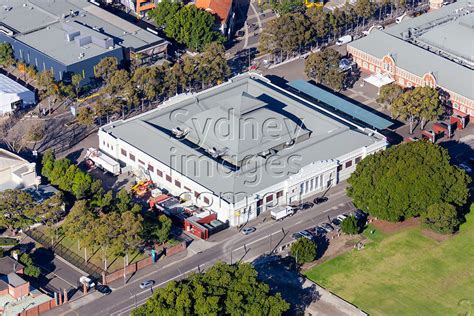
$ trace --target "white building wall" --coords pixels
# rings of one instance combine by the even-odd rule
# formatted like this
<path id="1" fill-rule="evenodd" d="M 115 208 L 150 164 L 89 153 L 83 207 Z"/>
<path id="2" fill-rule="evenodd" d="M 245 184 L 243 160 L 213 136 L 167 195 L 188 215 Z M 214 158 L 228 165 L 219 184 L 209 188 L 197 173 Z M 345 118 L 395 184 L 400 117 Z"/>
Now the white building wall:
<path id="1" fill-rule="evenodd" d="M 360 148 L 352 152 L 332 160 L 315 162 L 302 168 L 298 174 L 292 175 L 283 181 L 265 189 L 232 205 L 211 192 L 206 188 L 168 166 L 167 162 L 161 162 L 128 144 L 111 136 L 99 129 L 99 148 L 112 157 L 120 161 L 123 165 L 130 166 L 134 171 L 147 170 L 153 182 L 157 183 L 159 187 L 167 189 L 172 194 L 178 196 L 188 194 L 195 205 L 213 210 L 218 213 L 218 219 L 224 222 L 228 220 L 231 226 L 238 226 L 256 218 L 259 214 L 268 210 L 277 205 L 298 204 L 304 199 L 327 189 L 348 178 L 355 169 L 358 162 L 368 155 L 384 149 L 387 144 L 384 139 L 369 146 Z M 201 193 L 198 199 L 195 192 Z M 257 205 L 260 199 L 261 205 Z"/>

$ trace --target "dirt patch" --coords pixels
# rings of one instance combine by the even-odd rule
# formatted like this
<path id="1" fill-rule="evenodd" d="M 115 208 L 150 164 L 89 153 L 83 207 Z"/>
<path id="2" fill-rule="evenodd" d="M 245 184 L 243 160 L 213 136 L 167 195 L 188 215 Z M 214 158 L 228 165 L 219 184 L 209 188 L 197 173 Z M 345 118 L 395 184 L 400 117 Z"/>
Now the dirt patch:
<path id="1" fill-rule="evenodd" d="M 369 219 L 369 222 L 375 226 L 375 227 L 383 232 L 388 234 L 393 233 L 405 228 L 414 227 L 419 225 L 419 221 L 418 218 L 411 218 L 401 222 L 395 222 L 395 223 L 382 220 L 374 219 Z"/>
<path id="2" fill-rule="evenodd" d="M 442 242 L 448 239 L 453 235 L 449 234 L 440 234 L 428 229 L 422 229 L 421 232 L 423 235 L 436 241 L 441 242 Z"/>
<path id="3" fill-rule="evenodd" d="M 306 270 L 310 269 L 314 266 L 333 258 L 353 249 L 358 242 L 366 243 L 367 241 L 362 235 L 358 235 L 352 236 L 341 234 L 334 233 L 328 236 L 329 244 L 323 256 L 317 260 L 303 265 L 302 270 Z"/>

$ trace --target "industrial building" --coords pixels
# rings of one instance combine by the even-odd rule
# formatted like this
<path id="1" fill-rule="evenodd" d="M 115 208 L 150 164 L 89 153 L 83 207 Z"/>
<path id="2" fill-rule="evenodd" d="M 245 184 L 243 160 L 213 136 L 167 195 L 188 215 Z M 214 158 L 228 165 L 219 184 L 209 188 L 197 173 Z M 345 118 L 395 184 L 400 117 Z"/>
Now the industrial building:
<path id="1" fill-rule="evenodd" d="M 2 74 L 0 74 L 0 115 L 7 115 L 24 106 L 33 105 L 36 103 L 36 97 L 34 92 L 25 87 L 19 83 L 13 80 Z"/>
<path id="2" fill-rule="evenodd" d="M 385 83 L 395 82 L 403 87 L 422 86 L 438 87 L 449 94 L 454 112 L 474 116 L 474 41 L 474 3 L 470 0 L 460 0 L 453 3 L 414 18 L 406 18 L 400 23 L 382 30 L 375 29 L 367 36 L 348 44 L 347 49 L 352 56 L 354 60 L 363 71 L 385 77 Z"/>
<path id="3" fill-rule="evenodd" d="M 75 0 L 49 1 L 39 0 L 26 0 L 22 1 L 0 0 L 0 41 L 10 43 L 13 47 L 15 58 L 35 66 L 39 72 L 49 70 L 53 72 L 56 80 L 68 80 L 72 73 L 78 73 L 83 75 L 85 84 L 94 76 L 94 66 L 102 59 L 109 56 L 118 58 L 119 62 L 132 59 L 136 60 L 138 64 L 157 62 L 166 56 L 168 42 L 152 33 L 124 20 L 101 8 L 97 1 Z"/>
<path id="4" fill-rule="evenodd" d="M 192 201 L 195 205 L 217 212 L 217 219 L 233 226 L 241 225 L 278 204 L 297 204 L 302 199 L 326 190 L 349 177 L 359 162 L 366 156 L 386 148 L 386 138 L 376 131 L 355 123 L 326 109 L 319 102 L 313 102 L 274 84 L 263 76 L 251 72 L 232 78 L 227 82 L 199 93 L 177 95 L 158 108 L 133 118 L 114 122 L 102 127 L 99 131 L 99 147 L 101 151 L 120 162 L 123 171 L 128 170 L 147 177 L 170 193 Z M 317 99 L 319 90 L 311 91 L 300 82 L 292 83 L 293 89 L 302 91 L 306 89 Z M 322 102 L 338 101 L 321 94 Z M 383 120 L 382 129 L 392 123 Z M 379 125 L 379 121 L 370 124 Z"/>

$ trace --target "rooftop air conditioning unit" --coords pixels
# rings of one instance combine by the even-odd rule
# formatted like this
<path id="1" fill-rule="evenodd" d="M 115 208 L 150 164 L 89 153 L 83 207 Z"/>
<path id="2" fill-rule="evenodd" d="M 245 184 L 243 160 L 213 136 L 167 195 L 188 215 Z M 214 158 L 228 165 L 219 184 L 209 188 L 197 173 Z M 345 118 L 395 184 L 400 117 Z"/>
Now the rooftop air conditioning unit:
<path id="1" fill-rule="evenodd" d="M 172 133 L 174 134 L 176 138 L 180 139 L 185 137 L 189 132 L 189 130 L 187 129 L 184 130 L 179 127 L 176 127 L 172 129 Z"/>
<path id="2" fill-rule="evenodd" d="M 208 153 L 214 158 L 218 158 L 223 156 L 227 153 L 229 149 L 226 147 L 225 147 L 222 149 L 218 149 L 214 147 L 213 147 L 209 149 L 208 148 Z"/>

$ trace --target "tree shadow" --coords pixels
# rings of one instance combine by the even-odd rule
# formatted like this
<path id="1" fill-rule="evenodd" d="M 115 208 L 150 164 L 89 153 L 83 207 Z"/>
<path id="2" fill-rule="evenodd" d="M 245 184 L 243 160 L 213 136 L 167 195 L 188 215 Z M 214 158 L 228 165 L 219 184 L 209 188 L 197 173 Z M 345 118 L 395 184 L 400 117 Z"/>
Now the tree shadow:
<path id="1" fill-rule="evenodd" d="M 327 250 L 329 246 L 329 239 L 324 235 L 320 235 L 314 239 L 317 246 L 316 251 L 316 260 L 321 259 L 324 254 Z"/>
<path id="2" fill-rule="evenodd" d="M 83 149 L 79 149 L 75 151 L 68 154 L 66 157 L 68 159 L 74 164 L 78 164 L 79 160 L 79 159 L 81 156 Z"/>
<path id="3" fill-rule="evenodd" d="M 305 286 L 305 278 L 299 274 L 298 270 L 299 268 L 294 259 L 294 258 L 288 256 L 284 258 L 276 255 L 266 255 L 258 258 L 253 262 L 253 264 L 258 273 L 258 278 L 269 285 L 272 293 L 281 293 L 282 297 L 291 305 L 290 310 L 292 315 L 303 315 L 307 307 L 313 302 L 317 301 L 321 297 L 314 284 L 310 286 Z"/>

